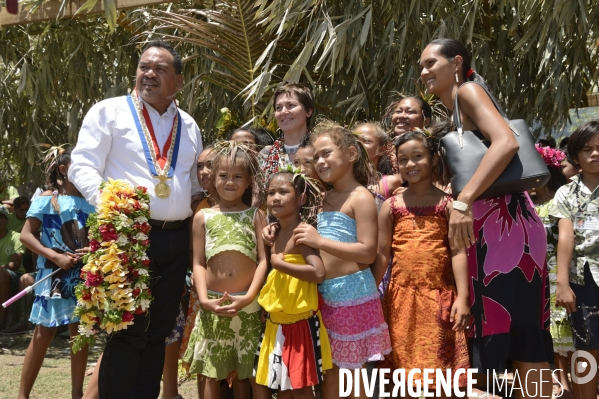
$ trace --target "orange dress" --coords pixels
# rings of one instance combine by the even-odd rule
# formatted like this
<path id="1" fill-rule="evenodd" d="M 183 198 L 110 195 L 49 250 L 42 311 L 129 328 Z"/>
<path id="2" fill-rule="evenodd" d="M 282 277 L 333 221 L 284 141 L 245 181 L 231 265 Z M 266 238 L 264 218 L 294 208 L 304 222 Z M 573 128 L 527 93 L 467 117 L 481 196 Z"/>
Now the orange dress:
<path id="1" fill-rule="evenodd" d="M 451 308 L 457 295 L 454 281 L 447 235 L 448 227 L 446 208 L 449 196 L 441 204 L 434 207 L 405 208 L 396 205 L 396 196 L 391 201 L 391 211 L 393 218 L 393 237 L 392 244 L 393 258 L 390 281 L 383 300 L 383 311 L 390 331 L 392 351 L 385 359 L 385 366 L 395 369 L 432 368 L 448 369 L 469 368 L 469 363 L 466 336 L 464 332 L 453 332 L 450 320 Z M 460 375 L 460 387 L 466 384 L 466 375 Z"/>

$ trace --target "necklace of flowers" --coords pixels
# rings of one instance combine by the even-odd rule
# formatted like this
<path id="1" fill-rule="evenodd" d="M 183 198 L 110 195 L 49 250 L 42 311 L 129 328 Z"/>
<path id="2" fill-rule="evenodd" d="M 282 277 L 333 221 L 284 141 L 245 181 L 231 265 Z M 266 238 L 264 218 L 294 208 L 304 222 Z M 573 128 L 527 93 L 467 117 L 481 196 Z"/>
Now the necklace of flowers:
<path id="1" fill-rule="evenodd" d="M 148 236 L 151 227 L 148 222 L 150 215 L 149 206 L 150 200 L 145 187 L 134 187 L 126 181 L 110 179 L 100 185 L 100 197 L 96 214 L 90 215 L 87 223 L 89 227 L 90 251 L 83 259 L 84 265 L 81 271 L 82 282 L 75 289 L 78 302 L 74 314 L 80 318 L 78 334 L 73 341 L 73 352 L 75 353 L 86 345 L 93 345 L 97 334 L 101 331 L 110 333 L 125 329 L 134 323 L 134 316 L 143 313 L 148 309 L 153 298 L 148 285 L 150 277 L 149 272 L 150 259 L 145 255 L 150 243 Z"/>
<path id="2" fill-rule="evenodd" d="M 265 179 L 268 179 L 269 176 L 275 173 L 279 170 L 280 164 L 280 158 L 282 153 L 286 153 L 285 145 L 283 141 L 283 133 L 281 132 L 269 150 L 266 157 L 265 164 L 263 171 Z M 311 134 L 310 130 L 307 130 L 306 135 Z"/>

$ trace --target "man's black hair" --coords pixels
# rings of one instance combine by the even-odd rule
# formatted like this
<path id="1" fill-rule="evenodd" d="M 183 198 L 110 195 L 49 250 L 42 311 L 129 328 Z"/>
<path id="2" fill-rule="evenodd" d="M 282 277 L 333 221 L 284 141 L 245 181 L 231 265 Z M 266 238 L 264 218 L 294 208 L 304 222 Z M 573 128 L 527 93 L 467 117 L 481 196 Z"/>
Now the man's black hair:
<path id="1" fill-rule="evenodd" d="M 174 59 L 173 64 L 176 74 L 178 75 L 182 73 L 182 64 L 180 55 L 169 43 L 162 41 L 151 41 L 144 47 L 140 56 L 147 50 L 151 48 L 156 47 L 163 48 L 170 52 Z"/>

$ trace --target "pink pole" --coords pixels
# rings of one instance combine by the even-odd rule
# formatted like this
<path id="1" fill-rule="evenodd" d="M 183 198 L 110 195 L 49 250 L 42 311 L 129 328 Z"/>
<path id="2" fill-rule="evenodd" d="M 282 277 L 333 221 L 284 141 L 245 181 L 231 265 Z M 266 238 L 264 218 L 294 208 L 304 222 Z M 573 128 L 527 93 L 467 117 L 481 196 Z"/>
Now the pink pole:
<path id="1" fill-rule="evenodd" d="M 6 308 L 27 294 L 32 291 L 32 286 L 29 286 L 2 304 L 3 307 Z"/>
<path id="2" fill-rule="evenodd" d="M 3 307 L 6 308 L 12 304 L 16 301 L 32 291 L 34 287 L 38 285 L 62 269 L 59 268 L 47 276 L 38 281 L 34 284 L 26 288 L 2 304 Z"/>

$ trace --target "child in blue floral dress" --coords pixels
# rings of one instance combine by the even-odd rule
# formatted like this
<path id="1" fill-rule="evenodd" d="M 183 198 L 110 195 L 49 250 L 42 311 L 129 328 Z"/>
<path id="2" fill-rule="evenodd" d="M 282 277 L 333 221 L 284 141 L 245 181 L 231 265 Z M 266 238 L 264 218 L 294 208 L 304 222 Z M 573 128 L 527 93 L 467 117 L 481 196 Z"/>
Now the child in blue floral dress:
<path id="1" fill-rule="evenodd" d="M 27 350 L 22 370 L 19 394 L 19 398 L 28 398 L 40 369 L 47 350 L 55 335 L 58 326 L 68 325 L 71 337 L 78 335 L 78 319 L 73 316 L 76 304 L 75 287 L 80 281 L 81 258 L 88 245 L 86 222 L 89 214 L 96 211 L 67 179 L 67 171 L 70 164 L 70 149 L 57 156 L 48 173 L 47 179 L 54 192 L 50 195 L 43 195 L 36 198 L 31 205 L 21 235 L 21 241 L 33 252 L 39 255 L 37 263 L 37 282 L 59 269 L 61 270 L 35 287 L 35 299 L 29 320 L 36 325 L 31 342 Z M 83 383 L 88 353 L 87 346 L 76 354 L 71 353 L 72 387 L 72 398 L 81 398 L 83 394 Z M 41 235 L 39 239 L 33 234 L 41 228 Z"/>

